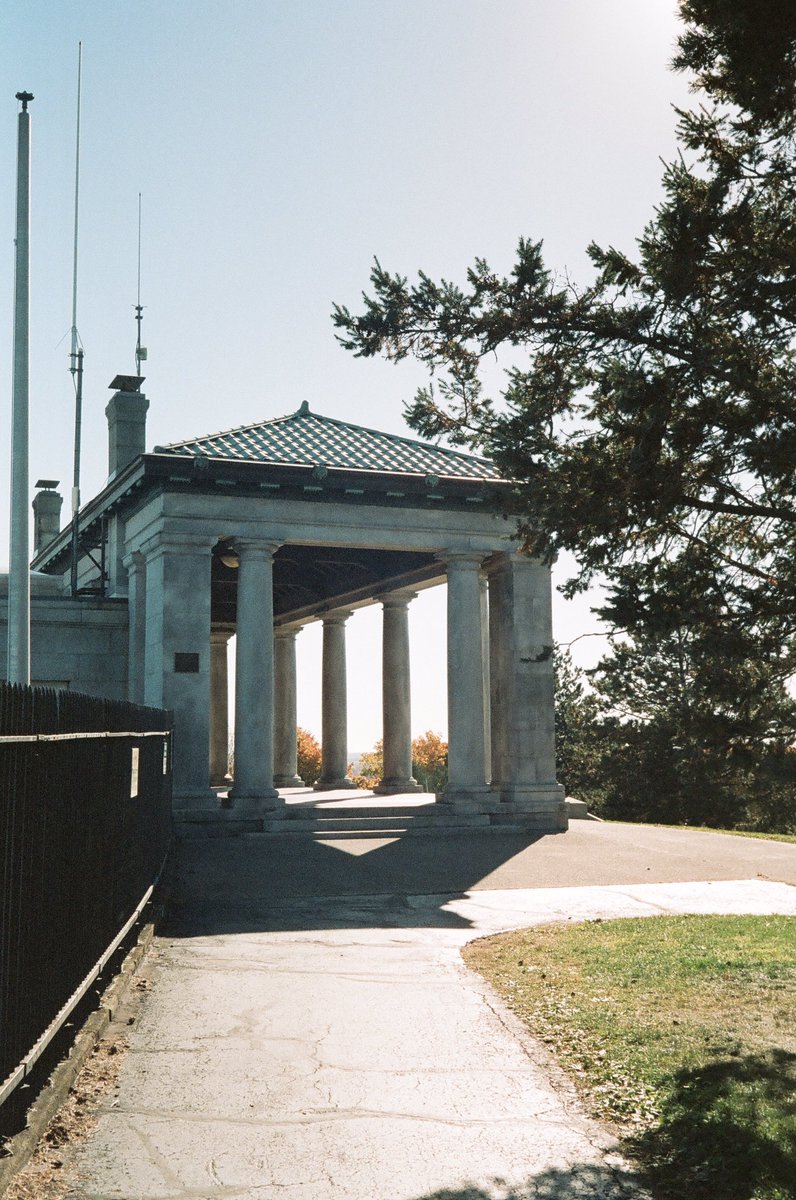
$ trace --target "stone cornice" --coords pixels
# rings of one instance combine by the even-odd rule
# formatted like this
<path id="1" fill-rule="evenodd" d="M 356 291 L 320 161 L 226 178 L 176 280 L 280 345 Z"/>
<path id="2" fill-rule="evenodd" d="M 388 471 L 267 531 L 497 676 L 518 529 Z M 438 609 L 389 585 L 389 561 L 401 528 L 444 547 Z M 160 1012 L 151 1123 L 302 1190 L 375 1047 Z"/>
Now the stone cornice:
<path id="1" fill-rule="evenodd" d="M 86 534 L 105 516 L 120 509 L 131 511 L 154 494 L 164 491 L 196 491 L 207 494 L 258 496 L 278 495 L 297 501 L 327 500 L 355 507 L 364 503 L 400 508 L 455 509 L 506 513 L 513 484 L 509 481 L 472 479 L 440 475 L 434 478 L 417 474 L 330 467 L 319 480 L 314 467 L 160 454 L 143 454 L 132 461 L 80 510 L 80 528 Z M 59 568 L 70 550 L 71 522 L 33 560 L 34 569 Z"/>

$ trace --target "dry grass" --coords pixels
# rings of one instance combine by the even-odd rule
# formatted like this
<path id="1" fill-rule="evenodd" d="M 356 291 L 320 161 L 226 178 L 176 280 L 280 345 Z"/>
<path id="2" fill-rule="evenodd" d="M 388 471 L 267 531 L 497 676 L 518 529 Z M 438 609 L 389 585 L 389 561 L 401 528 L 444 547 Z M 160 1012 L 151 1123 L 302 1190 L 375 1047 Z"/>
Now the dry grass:
<path id="1" fill-rule="evenodd" d="M 65 1170 L 69 1149 L 87 1137 L 97 1124 L 96 1104 L 109 1093 L 116 1081 L 121 1060 L 127 1043 L 118 1039 L 99 1043 L 79 1073 L 65 1103 L 50 1124 L 32 1159 L 11 1183 L 5 1193 L 5 1200 L 62 1200 L 70 1184 L 69 1171 Z"/>
<path id="2" fill-rule="evenodd" d="M 100 1110 L 116 1085 L 128 1046 L 127 1031 L 136 1018 L 141 1000 L 151 987 L 150 980 L 139 975 L 133 982 L 118 1017 L 95 1047 L 76 1076 L 65 1102 L 53 1118 L 29 1162 L 13 1179 L 3 1194 L 5 1200 L 63 1200 L 76 1182 L 71 1153 L 91 1134 L 96 1125 Z"/>

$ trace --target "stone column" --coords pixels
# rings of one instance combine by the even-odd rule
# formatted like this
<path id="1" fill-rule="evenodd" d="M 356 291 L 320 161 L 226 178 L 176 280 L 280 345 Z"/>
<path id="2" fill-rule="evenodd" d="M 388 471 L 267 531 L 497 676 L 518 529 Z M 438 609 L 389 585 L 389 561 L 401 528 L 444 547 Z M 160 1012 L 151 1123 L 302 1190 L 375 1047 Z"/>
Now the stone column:
<path id="1" fill-rule="evenodd" d="M 176 809 L 188 812 L 214 810 L 218 805 L 209 783 L 210 633 L 211 589 L 211 545 L 201 536 L 186 532 L 177 537 L 155 536 L 146 547 L 146 611 L 144 699 L 147 704 L 171 710 L 174 717 L 173 795 Z"/>
<path id="2" fill-rule="evenodd" d="M 408 605 L 415 597 L 415 593 L 398 592 L 382 598 L 383 610 L 383 653 L 382 676 L 383 708 L 383 780 L 374 790 L 378 794 L 397 794 L 421 791 L 420 786 L 412 775 L 410 664 L 408 616 Z"/>
<path id="3" fill-rule="evenodd" d="M 518 555 L 496 555 L 490 566 L 490 627 L 493 686 L 493 789 L 500 795 L 501 810 L 522 812 L 534 827 L 548 832 L 567 828 L 563 789 L 557 784 L 555 774 L 554 696 L 551 576 L 549 566 Z"/>
<path id="4" fill-rule="evenodd" d="M 145 633 L 146 615 L 146 565 L 144 557 L 140 552 L 133 552 L 125 557 L 124 564 L 127 574 L 128 610 L 128 697 L 131 702 L 144 704 Z"/>
<path id="5" fill-rule="evenodd" d="M 484 745 L 485 777 L 488 782 L 492 777 L 491 718 L 491 682 L 488 584 L 485 573 L 480 573 L 479 578 L 481 633 L 484 719 Z"/>
<path id="6" fill-rule="evenodd" d="M 333 613 L 323 619 L 322 681 L 322 760 L 321 775 L 314 786 L 317 791 L 335 790 L 354 786 L 351 780 L 347 778 L 347 696 L 346 673 L 345 624 L 352 612 Z"/>
<path id="7" fill-rule="evenodd" d="M 503 716 L 509 710 L 507 648 L 503 634 L 503 620 L 501 603 L 502 591 L 500 572 L 491 568 L 495 562 L 503 562 L 503 557 L 497 554 L 490 562 L 490 573 L 488 579 L 489 599 L 490 691 L 490 725 L 491 781 L 496 793 L 499 797 L 501 780 L 508 778 L 508 758 L 509 752 Z"/>
<path id="8" fill-rule="evenodd" d="M 300 787 L 304 784 L 297 772 L 297 698 L 296 675 L 296 638 L 301 627 L 278 627 L 274 633 L 274 655 L 275 673 L 274 706 L 274 785 L 279 788 Z"/>
<path id="9" fill-rule="evenodd" d="M 449 775 L 448 784 L 439 798 L 443 802 L 477 810 L 489 805 L 490 790 L 486 783 L 484 689 L 479 570 L 483 555 L 463 554 L 450 554 L 447 561 L 448 613 L 448 753 Z"/>
<path id="10" fill-rule="evenodd" d="M 280 806 L 279 796 L 273 785 L 273 575 L 272 560 L 277 544 L 252 540 L 241 540 L 236 543 L 240 559 L 237 602 L 235 731 L 234 782 L 229 794 L 237 812 L 260 813 Z"/>
<path id="11" fill-rule="evenodd" d="M 228 671 L 227 648 L 231 633 L 227 630 L 212 630 L 210 636 L 211 690 L 210 724 L 210 781 L 212 786 L 223 786 L 229 781 Z"/>

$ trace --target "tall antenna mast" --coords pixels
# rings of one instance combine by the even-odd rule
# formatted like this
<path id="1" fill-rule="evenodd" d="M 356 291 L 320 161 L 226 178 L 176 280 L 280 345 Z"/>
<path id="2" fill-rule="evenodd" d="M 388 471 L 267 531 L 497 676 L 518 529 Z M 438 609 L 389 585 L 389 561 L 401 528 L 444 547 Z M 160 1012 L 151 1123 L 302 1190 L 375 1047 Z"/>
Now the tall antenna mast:
<path id="1" fill-rule="evenodd" d="M 70 368 L 75 388 L 75 412 L 73 482 L 71 499 L 72 519 L 71 562 L 71 592 L 74 597 L 78 590 L 79 532 L 81 431 L 82 419 L 83 352 L 77 328 L 78 235 L 79 223 L 79 184 L 82 63 L 82 42 L 79 42 L 78 51 L 77 113 L 76 122 L 74 225 L 72 309 Z"/>
<path id="2" fill-rule="evenodd" d="M 141 218 L 142 208 L 142 196 L 139 192 L 138 199 L 138 244 L 137 267 L 137 302 L 135 306 L 137 329 L 137 334 L 135 358 L 136 364 L 136 376 L 141 377 L 141 363 L 147 359 L 147 350 L 141 343 L 141 334 L 143 315 L 143 307 L 141 303 L 141 234 L 142 222 Z"/>
<path id="3" fill-rule="evenodd" d="M 77 326 L 77 293 L 78 271 L 79 187 L 80 152 L 81 91 L 82 79 L 82 42 L 78 43 L 78 65 L 76 133 L 75 170 L 74 216 L 73 267 L 71 346 L 71 370 L 74 375 L 76 369 L 76 359 L 79 341 Z"/>

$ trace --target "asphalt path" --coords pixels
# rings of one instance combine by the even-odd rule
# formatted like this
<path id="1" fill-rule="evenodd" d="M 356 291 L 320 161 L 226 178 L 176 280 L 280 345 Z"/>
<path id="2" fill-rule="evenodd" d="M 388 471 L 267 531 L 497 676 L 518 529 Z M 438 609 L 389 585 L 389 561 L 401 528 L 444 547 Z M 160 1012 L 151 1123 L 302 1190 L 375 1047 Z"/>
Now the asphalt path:
<path id="1" fill-rule="evenodd" d="M 143 996 L 117 1086 L 98 1103 L 96 1130 L 64 1163 L 72 1200 L 489 1200 L 637 1200 L 645 1194 L 607 1132 L 588 1119 L 558 1067 L 482 981 L 462 965 L 460 947 L 473 937 L 540 922 L 693 912 L 796 912 L 796 845 L 653 827 L 574 822 L 567 834 L 531 839 L 501 833 L 316 842 L 264 836 L 182 842 L 176 862 L 170 919 L 146 967 L 152 985 Z"/>
<path id="2" fill-rule="evenodd" d="M 256 930 L 264 916 L 291 900 L 320 897 L 461 895 L 470 891 L 613 886 L 631 884 L 757 879 L 796 884 L 796 844 L 695 830 L 579 820 L 571 822 L 567 833 L 534 837 L 496 833 L 454 833 L 431 836 L 331 839 L 326 842 L 262 835 L 223 839 L 199 839 L 181 843 L 177 860 L 175 898 L 170 929 L 179 933 L 211 933 L 252 925 Z"/>

